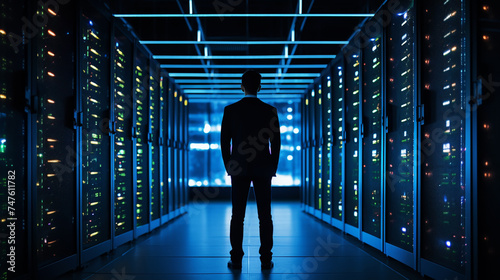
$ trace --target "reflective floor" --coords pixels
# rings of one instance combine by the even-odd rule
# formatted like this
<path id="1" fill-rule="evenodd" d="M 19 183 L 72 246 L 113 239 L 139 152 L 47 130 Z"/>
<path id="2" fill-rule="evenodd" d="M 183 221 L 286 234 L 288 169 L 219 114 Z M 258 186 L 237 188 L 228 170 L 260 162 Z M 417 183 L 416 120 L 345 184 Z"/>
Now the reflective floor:
<path id="1" fill-rule="evenodd" d="M 229 225 L 231 214 L 231 205 L 227 202 L 193 203 L 189 205 L 188 213 L 160 228 L 133 244 L 118 249 L 111 254 L 95 261 L 79 272 L 65 275 L 59 279 L 114 279 L 118 280 L 187 279 L 295 279 L 416 279 L 418 275 L 394 267 L 391 261 L 382 256 L 373 256 L 365 251 L 360 244 L 349 240 L 345 236 L 326 224 L 302 212 L 299 202 L 273 202 L 272 211 L 274 226 L 274 257 L 275 267 L 268 271 L 261 271 L 258 251 L 260 244 L 256 203 L 249 202 L 245 222 L 244 250 L 243 267 L 241 271 L 231 271 L 227 266 L 230 248 L 229 235 Z"/>

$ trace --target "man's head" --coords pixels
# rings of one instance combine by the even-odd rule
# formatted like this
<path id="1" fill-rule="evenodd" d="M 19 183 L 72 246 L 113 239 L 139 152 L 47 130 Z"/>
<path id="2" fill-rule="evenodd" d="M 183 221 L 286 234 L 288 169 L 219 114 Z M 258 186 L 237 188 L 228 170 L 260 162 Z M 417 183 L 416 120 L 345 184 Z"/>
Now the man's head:
<path id="1" fill-rule="evenodd" d="M 242 79 L 242 83 L 241 87 L 243 91 L 247 94 L 257 94 L 258 90 L 259 92 L 261 88 L 261 75 L 256 71 L 252 70 L 248 70 L 243 74 Z"/>

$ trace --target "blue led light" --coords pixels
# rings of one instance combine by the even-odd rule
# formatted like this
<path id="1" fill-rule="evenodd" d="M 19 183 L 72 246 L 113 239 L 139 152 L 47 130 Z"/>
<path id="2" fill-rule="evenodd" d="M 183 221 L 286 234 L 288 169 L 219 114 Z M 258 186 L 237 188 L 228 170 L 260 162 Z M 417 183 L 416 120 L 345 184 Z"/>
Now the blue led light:
<path id="1" fill-rule="evenodd" d="M 197 55 L 153 55 L 153 59 L 196 59 L 194 60 L 203 59 L 222 59 L 226 60 L 226 59 L 230 60 L 235 59 L 282 59 L 286 58 L 297 59 L 332 59 L 336 57 L 335 55 L 291 55 L 287 56 L 283 55 L 215 55 L 211 56 Z"/>
<path id="2" fill-rule="evenodd" d="M 162 64 L 160 68 L 172 68 L 197 69 L 212 68 L 237 69 L 260 68 L 266 69 L 273 68 L 277 68 L 284 67 L 281 65 L 246 65 L 248 64 L 240 65 L 198 65 L 194 64 L 190 65 L 191 64 Z M 316 68 L 321 69 L 326 68 L 327 64 L 299 64 L 295 65 L 288 65 L 287 68 L 293 69 Z"/>
<path id="3" fill-rule="evenodd" d="M 224 17 L 364 17 L 372 17 L 375 15 L 372 13 L 342 13 L 328 14 L 324 13 L 312 14 L 309 13 L 305 14 L 297 13 L 299 14 L 273 14 L 269 13 L 267 14 L 263 13 L 257 14 L 243 14 L 233 13 L 231 14 L 224 14 Z M 126 18 L 124 17 L 147 18 L 184 18 L 191 17 L 195 18 L 208 17 L 221 17 L 221 14 L 113 14 L 114 17 L 119 17 Z"/>
<path id="4" fill-rule="evenodd" d="M 181 41 L 177 40 L 173 41 L 161 40 L 141 40 L 140 43 L 143 44 L 158 44 L 162 45 L 170 44 L 168 45 L 175 44 L 189 44 L 219 45 L 276 45 L 299 44 L 322 45 L 344 45 L 349 43 L 349 41 L 270 41 L 272 40 L 266 41 L 200 41 L 184 41 L 186 40 Z"/>
<path id="5" fill-rule="evenodd" d="M 169 77 L 183 77 L 190 78 L 194 77 L 203 78 L 213 77 L 220 78 L 241 78 L 242 74 L 234 73 L 213 73 L 209 74 L 205 73 L 169 73 Z M 314 78 L 321 76 L 319 73 L 286 73 L 282 74 L 274 73 L 260 73 L 263 78 Z"/>
<path id="6" fill-rule="evenodd" d="M 93 21 L 91 20 L 89 20 L 89 23 L 92 27 L 93 25 Z"/>

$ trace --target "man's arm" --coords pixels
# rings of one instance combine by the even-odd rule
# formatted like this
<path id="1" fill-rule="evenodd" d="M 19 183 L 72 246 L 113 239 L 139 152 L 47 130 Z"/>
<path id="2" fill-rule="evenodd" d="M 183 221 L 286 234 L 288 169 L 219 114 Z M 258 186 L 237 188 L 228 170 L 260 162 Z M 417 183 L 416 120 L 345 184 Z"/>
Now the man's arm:
<path id="1" fill-rule="evenodd" d="M 225 107 L 221 127 L 221 137 L 220 141 L 222 156 L 224 163 L 225 168 L 226 166 L 226 172 L 228 169 L 228 163 L 230 159 L 230 153 L 231 131 L 231 127 L 229 121 L 229 117 L 226 109 Z"/>
<path id="2" fill-rule="evenodd" d="M 281 144 L 280 131 L 280 126 L 276 108 L 274 108 L 273 111 L 274 116 L 271 122 L 272 124 L 271 129 L 273 132 L 273 136 L 271 139 L 271 157 L 273 169 L 273 177 L 276 173 L 277 169 L 279 160 Z"/>

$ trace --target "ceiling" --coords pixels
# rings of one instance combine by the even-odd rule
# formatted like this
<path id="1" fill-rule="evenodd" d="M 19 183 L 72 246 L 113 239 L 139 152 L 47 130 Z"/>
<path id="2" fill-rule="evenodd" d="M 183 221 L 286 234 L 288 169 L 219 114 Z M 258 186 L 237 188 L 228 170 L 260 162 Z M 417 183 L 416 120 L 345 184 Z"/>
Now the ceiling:
<path id="1" fill-rule="evenodd" d="M 254 69 L 263 74 L 263 85 L 260 95 L 291 97 L 301 95 L 325 67 L 335 56 L 353 33 L 358 25 L 377 10 L 384 1 L 379 0 L 193 0 L 116 0 L 110 2 L 115 17 L 123 19 L 131 26 L 142 44 L 145 45 L 190 98 L 207 98 L 228 97 L 228 95 L 241 95 L 240 86 L 241 74 L 248 69 Z"/>

